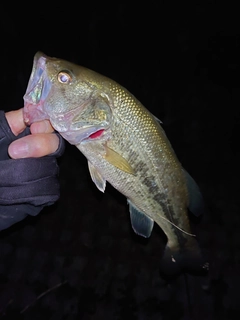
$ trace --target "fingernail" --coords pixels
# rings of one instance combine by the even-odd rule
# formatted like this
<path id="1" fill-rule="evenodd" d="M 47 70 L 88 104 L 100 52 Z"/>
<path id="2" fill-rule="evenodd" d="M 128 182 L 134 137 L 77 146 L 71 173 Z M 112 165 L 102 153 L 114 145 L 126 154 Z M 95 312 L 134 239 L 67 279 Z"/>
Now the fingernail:
<path id="1" fill-rule="evenodd" d="M 14 159 L 21 158 L 25 158 L 29 156 L 29 146 L 26 142 L 20 141 L 15 141 L 9 146 L 8 153 L 9 151 L 9 156 Z"/>

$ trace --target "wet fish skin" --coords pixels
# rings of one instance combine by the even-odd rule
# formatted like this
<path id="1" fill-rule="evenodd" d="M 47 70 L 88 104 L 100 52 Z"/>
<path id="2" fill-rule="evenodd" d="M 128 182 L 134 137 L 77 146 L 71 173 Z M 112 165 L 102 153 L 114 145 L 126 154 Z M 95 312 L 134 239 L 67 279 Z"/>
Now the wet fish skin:
<path id="1" fill-rule="evenodd" d="M 107 181 L 120 192 L 125 195 L 128 200 L 131 221 L 134 232 L 148 238 L 151 234 L 155 221 L 167 236 L 167 244 L 163 259 L 163 270 L 202 269 L 202 258 L 196 239 L 192 236 L 188 215 L 188 207 L 190 202 L 191 190 L 194 190 L 195 202 L 192 207 L 197 208 L 202 200 L 200 192 L 193 179 L 185 172 L 175 154 L 159 120 L 146 109 L 136 97 L 115 81 L 88 69 L 61 59 L 47 57 L 41 51 L 35 55 L 33 68 L 26 93 L 24 97 L 24 116 L 27 124 L 44 119 L 49 119 L 54 127 L 66 140 L 75 145 L 85 156 L 88 160 L 89 169 L 92 179 L 100 191 L 104 192 Z"/>

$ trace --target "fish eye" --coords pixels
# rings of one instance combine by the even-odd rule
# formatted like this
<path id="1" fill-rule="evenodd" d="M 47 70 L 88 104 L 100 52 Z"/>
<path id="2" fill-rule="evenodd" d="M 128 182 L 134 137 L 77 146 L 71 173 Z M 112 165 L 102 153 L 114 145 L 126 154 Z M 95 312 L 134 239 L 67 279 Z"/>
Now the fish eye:
<path id="1" fill-rule="evenodd" d="M 69 73 L 65 71 L 62 71 L 58 73 L 58 81 L 63 84 L 67 84 L 71 82 L 72 78 L 70 74 Z"/>

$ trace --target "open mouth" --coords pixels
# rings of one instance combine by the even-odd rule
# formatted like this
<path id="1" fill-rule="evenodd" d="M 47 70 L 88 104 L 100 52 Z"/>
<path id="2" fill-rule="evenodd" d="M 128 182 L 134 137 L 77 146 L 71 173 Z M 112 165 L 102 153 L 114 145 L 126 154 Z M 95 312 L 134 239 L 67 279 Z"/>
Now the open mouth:
<path id="1" fill-rule="evenodd" d="M 47 119 L 49 118 L 44 109 L 44 102 L 49 93 L 51 87 L 51 83 L 48 79 L 45 74 L 45 68 L 46 58 L 42 53 L 37 53 L 34 58 L 33 66 L 31 75 L 28 84 L 26 92 L 23 98 L 24 100 L 24 120 L 26 124 L 30 125 L 32 122 Z"/>

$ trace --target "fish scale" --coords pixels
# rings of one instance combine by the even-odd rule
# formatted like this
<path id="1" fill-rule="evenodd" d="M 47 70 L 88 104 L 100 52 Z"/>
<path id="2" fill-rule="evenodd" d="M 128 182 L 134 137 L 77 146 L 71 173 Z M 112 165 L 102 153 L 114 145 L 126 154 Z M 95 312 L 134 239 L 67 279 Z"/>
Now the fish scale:
<path id="1" fill-rule="evenodd" d="M 183 190 L 185 184 L 183 175 L 180 168 L 180 164 L 177 160 L 169 143 L 167 144 L 165 133 L 162 138 L 159 126 L 149 113 L 146 111 L 136 99 L 127 97 L 125 93 L 122 94 L 123 90 L 117 89 L 109 90 L 115 93 L 116 91 L 116 104 L 118 107 L 118 101 L 121 101 L 121 105 L 117 108 L 121 123 L 127 123 L 132 128 L 139 128 L 136 136 L 136 130 L 130 132 L 134 136 L 133 140 L 135 143 L 133 150 L 140 149 L 139 155 L 141 154 L 151 160 L 152 164 L 148 162 L 148 166 L 146 171 L 154 172 L 155 178 L 159 177 L 158 169 L 160 171 L 166 170 L 168 165 L 172 174 L 174 171 L 174 175 L 176 186 L 181 181 Z M 158 189 L 162 193 L 164 193 L 164 180 L 160 178 L 158 182 Z M 184 197 L 187 203 L 187 191 L 185 188 L 185 195 L 180 198 L 182 202 Z M 143 179 L 146 173 L 138 170 L 137 171 L 142 173 Z M 145 146 L 136 146 L 141 143 Z M 116 147 L 120 144 L 117 140 Z M 146 164 L 146 159 L 142 162 Z M 124 137 L 122 140 L 127 141 Z M 169 216 L 168 219 L 172 220 Z M 129 123 L 129 118 L 131 122 Z"/>
<path id="2" fill-rule="evenodd" d="M 195 182 L 182 167 L 174 152 L 170 143 L 158 119 L 149 112 L 130 92 L 115 81 L 86 68 L 61 59 L 48 57 L 39 51 L 34 58 L 33 68 L 24 99 L 24 117 L 27 124 L 44 119 L 49 119 L 53 126 L 69 143 L 73 144 L 84 154 L 88 161 L 89 170 L 93 181 L 100 191 L 104 192 L 107 181 L 128 199 L 131 223 L 134 231 L 141 236 L 147 237 L 151 235 L 154 222 L 163 230 L 167 238 L 167 245 L 162 259 L 165 271 L 202 268 L 202 260 L 198 244 L 192 235 L 188 217 L 188 204 L 194 199 L 194 210 L 202 200 L 200 192 Z"/>
<path id="3" fill-rule="evenodd" d="M 98 167 L 98 169 L 108 182 L 110 182 L 114 187 L 128 198 L 138 209 L 146 214 L 154 220 L 163 230 L 167 236 L 175 250 L 179 250 L 179 236 L 191 241 L 189 236 L 181 233 L 165 220 L 162 217 L 173 222 L 186 231 L 190 233 L 190 228 L 188 223 L 185 219 L 178 220 L 178 215 L 173 216 L 175 211 L 169 209 L 171 202 L 165 204 L 160 195 L 164 195 L 165 191 L 164 182 L 159 175 L 158 169 L 162 167 L 161 171 L 166 170 L 168 166 L 172 174 L 173 170 L 172 166 L 167 164 L 174 159 L 176 164 L 175 157 L 170 153 L 171 157 L 168 156 L 169 151 L 165 142 L 161 143 L 161 139 L 159 139 L 159 126 L 149 113 L 141 108 L 136 108 L 138 106 L 134 100 L 121 95 L 122 90 L 117 89 L 118 98 L 121 102 L 121 107 L 115 109 L 122 111 L 113 116 L 114 121 L 111 127 L 112 139 L 108 142 L 108 146 L 122 155 L 125 159 L 129 160 L 130 165 L 135 169 L 140 161 L 144 165 L 145 171 L 143 168 L 136 170 L 136 176 L 125 173 L 110 164 L 100 157 L 95 156 L 99 145 L 99 141 L 93 141 L 89 142 L 87 148 L 84 144 L 78 146 L 79 149 L 93 165 Z M 147 172 L 151 172 L 152 176 L 150 180 L 151 184 L 155 182 L 154 193 L 149 193 L 149 183 L 145 182 Z M 179 198 L 182 207 L 183 198 L 187 202 L 186 195 L 187 193 L 185 189 L 185 194 Z M 176 184 L 179 179 L 175 172 L 174 176 Z M 131 158 L 131 151 L 135 152 L 135 159 Z M 162 162 L 162 154 L 164 154 L 167 162 Z M 137 126 L 138 130 L 131 129 Z M 182 209 L 178 207 L 177 213 Z M 183 180 L 183 175 L 178 173 Z M 114 108 L 113 114 L 116 112 Z M 129 135 L 132 138 L 128 139 Z M 126 108 L 127 112 L 124 112 Z"/>

